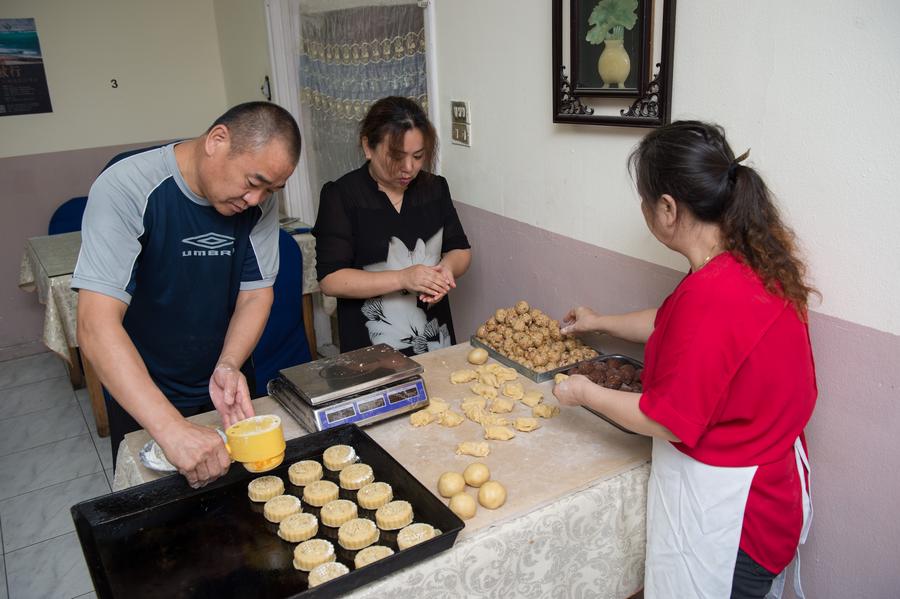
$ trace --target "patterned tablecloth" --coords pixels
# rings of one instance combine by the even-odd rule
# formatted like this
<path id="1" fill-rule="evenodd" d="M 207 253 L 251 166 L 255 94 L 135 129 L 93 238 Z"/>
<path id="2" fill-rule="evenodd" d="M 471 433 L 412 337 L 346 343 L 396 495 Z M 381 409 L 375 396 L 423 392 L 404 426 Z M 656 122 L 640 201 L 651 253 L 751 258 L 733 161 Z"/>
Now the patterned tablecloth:
<path id="1" fill-rule="evenodd" d="M 68 362 L 71 358 L 69 349 L 78 347 L 76 335 L 77 293 L 70 289 L 71 280 L 81 243 L 81 232 L 31 238 L 26 241 L 20 268 L 19 287 L 27 291 L 37 291 L 39 302 L 45 306 L 45 313 L 42 339 L 45 345 Z M 315 239 L 310 233 L 293 235 L 303 254 L 303 294 L 313 293 L 319 290 L 315 268 Z"/>
<path id="2" fill-rule="evenodd" d="M 583 409 L 563 407 L 558 417 L 547 420 L 534 433 L 521 433 L 509 442 L 492 442 L 491 454 L 482 460 L 491 468 L 492 478 L 502 481 L 510 492 L 506 504 L 499 510 L 478 509 L 450 550 L 355 591 L 350 596 L 360 598 L 403 596 L 415 588 L 415 597 L 629 597 L 642 587 L 644 568 L 646 491 L 649 472 L 650 440 L 621 432 Z M 451 429 L 434 424 L 414 430 L 404 416 L 366 426 L 367 433 L 428 488 L 434 490 L 439 474 L 448 470 L 460 471 L 475 459 L 454 454 L 453 449 L 463 440 L 476 440 L 483 432 L 479 425 L 468 421 Z M 423 366 L 425 383 L 430 397 L 441 397 L 453 405 L 468 392 L 468 385 L 450 385 L 449 372 L 466 366 L 465 357 L 471 346 L 466 343 L 415 357 Z M 118 490 L 161 477 L 140 464 L 137 454 L 150 437 L 143 431 L 127 434 L 119 450 L 113 488 Z M 288 440 L 306 433 L 270 396 L 254 400 L 255 412 L 280 415 Z M 538 385 L 520 378 L 527 388 L 539 388 L 548 404 L 556 404 L 550 381 Z M 210 412 L 190 419 L 201 424 L 218 425 L 218 415 Z"/>
<path id="3" fill-rule="evenodd" d="M 26 241 L 20 268 L 19 287 L 27 291 L 37 291 L 39 302 L 45 306 L 45 313 L 43 331 L 43 343 L 69 363 L 71 357 L 69 349 L 77 347 L 76 330 L 77 302 L 77 293 L 70 289 L 71 277 L 80 247 L 81 241 L 80 232 L 31 238 Z"/>

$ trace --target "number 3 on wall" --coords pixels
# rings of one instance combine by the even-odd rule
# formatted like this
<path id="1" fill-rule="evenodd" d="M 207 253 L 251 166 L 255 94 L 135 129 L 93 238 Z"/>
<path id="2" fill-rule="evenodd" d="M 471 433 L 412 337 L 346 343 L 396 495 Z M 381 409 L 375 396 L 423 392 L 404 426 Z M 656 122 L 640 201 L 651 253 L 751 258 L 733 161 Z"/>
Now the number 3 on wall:
<path id="1" fill-rule="evenodd" d="M 116 79 L 111 79 L 110 82 L 112 88 L 118 88 L 118 83 Z"/>

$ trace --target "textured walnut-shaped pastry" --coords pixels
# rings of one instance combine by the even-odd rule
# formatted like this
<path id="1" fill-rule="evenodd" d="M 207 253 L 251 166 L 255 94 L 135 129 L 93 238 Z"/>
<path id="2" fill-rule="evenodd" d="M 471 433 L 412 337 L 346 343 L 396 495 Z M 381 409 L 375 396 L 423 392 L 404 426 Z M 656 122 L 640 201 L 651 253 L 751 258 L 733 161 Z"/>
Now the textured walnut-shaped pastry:
<path id="1" fill-rule="evenodd" d="M 504 326 L 501 331 L 502 334 L 505 340 L 514 340 L 515 331 L 511 328 L 507 326 Z"/>
<path id="2" fill-rule="evenodd" d="M 498 326 L 496 320 L 492 317 L 488 319 L 488 320 L 484 325 L 487 331 L 489 332 L 497 330 Z"/>
<path id="3" fill-rule="evenodd" d="M 545 340 L 544 336 L 538 332 L 534 331 L 530 333 L 532 340 L 534 345 L 539 347 L 543 345 Z"/>
<path id="4" fill-rule="evenodd" d="M 578 344 L 577 339 L 571 338 L 566 338 L 564 341 L 564 345 L 567 351 L 571 352 L 577 348 Z"/>
<path id="5" fill-rule="evenodd" d="M 529 312 L 533 319 L 534 318 L 544 314 L 541 309 L 536 308 L 532 308 Z"/>
<path id="6" fill-rule="evenodd" d="M 619 389 L 623 382 L 621 375 L 616 371 L 608 371 L 606 378 L 605 385 L 606 386 L 612 389 Z"/>
<path id="7" fill-rule="evenodd" d="M 532 361 L 536 367 L 541 367 L 546 365 L 548 361 L 548 357 L 546 351 L 539 351 L 533 356 Z"/>
<path id="8" fill-rule="evenodd" d="M 530 313 L 526 312 L 526 313 L 520 315 L 519 320 L 527 325 L 531 325 L 532 323 L 532 318 Z"/>
<path id="9" fill-rule="evenodd" d="M 503 340 L 502 334 L 498 331 L 493 331 L 488 334 L 488 339 L 491 343 L 496 345 L 501 343 Z"/>
<path id="10" fill-rule="evenodd" d="M 547 327 L 550 321 L 549 317 L 542 313 L 537 315 L 532 314 L 532 320 L 535 325 L 542 327 Z"/>
<path id="11" fill-rule="evenodd" d="M 523 332 L 526 330 L 527 326 L 523 321 L 519 320 L 517 320 L 513 326 L 513 329 L 517 332 Z"/>
<path id="12" fill-rule="evenodd" d="M 500 308 L 495 311 L 494 317 L 497 323 L 501 323 L 505 322 L 507 317 L 507 312 L 505 308 Z"/>
<path id="13" fill-rule="evenodd" d="M 522 365 L 526 367 L 526 368 L 533 369 L 534 367 L 534 363 L 529 360 L 525 359 L 527 360 L 522 361 Z"/>
<path id="14" fill-rule="evenodd" d="M 630 385 L 634 380 L 636 370 L 633 365 L 626 363 L 619 368 L 619 372 L 621 376 L 623 382 Z"/>
<path id="15" fill-rule="evenodd" d="M 530 307 L 528 303 L 523 300 L 519 300 L 515 305 L 515 309 L 518 314 L 524 314 L 530 311 Z"/>
<path id="16" fill-rule="evenodd" d="M 485 325 L 481 325 L 483 326 L 479 326 L 476 332 L 476 337 L 480 339 L 483 339 L 487 337 L 488 330 L 487 329 Z"/>
<path id="17" fill-rule="evenodd" d="M 531 344 L 531 340 L 530 336 L 523 332 L 516 334 L 514 338 L 515 341 L 518 346 L 524 349 L 528 348 Z"/>

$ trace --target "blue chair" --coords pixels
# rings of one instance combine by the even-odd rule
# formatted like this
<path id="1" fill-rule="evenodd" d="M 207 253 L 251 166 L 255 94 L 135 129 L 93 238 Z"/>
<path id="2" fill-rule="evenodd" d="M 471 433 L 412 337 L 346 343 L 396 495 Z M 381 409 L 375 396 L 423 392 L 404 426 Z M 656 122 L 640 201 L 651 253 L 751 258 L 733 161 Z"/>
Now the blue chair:
<path id="1" fill-rule="evenodd" d="M 48 235 L 80 231 L 82 227 L 82 220 L 87 201 L 87 195 L 70 199 L 57 208 L 51 217 L 48 226 Z"/>
<path id="2" fill-rule="evenodd" d="M 274 300 L 267 324 L 253 354 L 256 383 L 256 397 L 267 395 L 266 388 L 268 381 L 277 376 L 279 370 L 299 364 L 311 361 L 311 355 L 304 324 L 302 298 L 303 255 L 295 240 L 286 232 L 279 228 L 279 248 L 280 258 L 279 271 L 274 284 Z"/>

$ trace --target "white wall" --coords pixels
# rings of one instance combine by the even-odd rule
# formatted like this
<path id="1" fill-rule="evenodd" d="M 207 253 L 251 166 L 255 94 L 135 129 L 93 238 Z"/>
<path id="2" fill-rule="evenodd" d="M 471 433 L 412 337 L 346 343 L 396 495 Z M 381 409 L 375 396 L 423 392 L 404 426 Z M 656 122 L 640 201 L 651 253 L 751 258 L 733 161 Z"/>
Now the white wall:
<path id="1" fill-rule="evenodd" d="M 250 101 L 261 101 L 266 99 L 259 89 L 267 75 L 271 78 L 268 48 L 268 39 L 264 0 L 213 0 L 226 97 L 228 106 Z"/>
<path id="2" fill-rule="evenodd" d="M 185 137 L 199 134 L 226 108 L 225 93 L 212 0 L 155 0 L 151 2 L 136 0 L 3 0 L 0 18 L 35 18 L 53 109 L 53 113 L 0 117 L 0 158 L 5 157 Z M 118 80 L 118 89 L 111 88 L 110 79 Z"/>
<path id="3" fill-rule="evenodd" d="M 900 87 L 900 35 L 900 4 L 889 0 L 864 0 L 852 3 L 829 0 L 759 0 L 755 2 L 682 0 L 678 3 L 672 118 L 700 118 L 724 125 L 736 153 L 752 147 L 751 164 L 760 169 L 779 199 L 787 221 L 795 228 L 807 252 L 814 281 L 823 294 L 823 303 L 812 307 L 819 312 L 900 335 L 900 312 L 895 305 L 900 292 L 900 243 L 895 233 L 900 217 L 897 158 L 900 154 L 900 115 L 891 108 L 894 91 Z M 471 102 L 473 148 L 449 144 L 449 109 L 439 127 L 442 143 L 442 167 L 456 199 L 567 236 L 659 264 L 685 269 L 685 261 L 661 247 L 646 231 L 625 165 L 627 155 L 643 133 L 640 129 L 555 124 L 551 122 L 551 41 L 550 2 L 543 0 L 436 0 L 437 21 L 439 100 L 447 109 L 452 98 Z"/>

